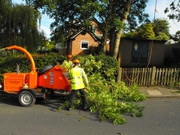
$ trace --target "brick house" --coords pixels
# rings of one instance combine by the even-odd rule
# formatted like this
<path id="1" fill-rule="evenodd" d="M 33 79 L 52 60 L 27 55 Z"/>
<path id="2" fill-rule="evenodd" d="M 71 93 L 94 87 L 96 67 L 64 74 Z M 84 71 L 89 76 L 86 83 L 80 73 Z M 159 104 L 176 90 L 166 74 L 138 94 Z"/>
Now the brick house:
<path id="1" fill-rule="evenodd" d="M 72 55 L 85 54 L 89 54 L 87 53 L 98 51 L 98 47 L 101 43 L 102 34 L 101 31 L 100 31 L 97 23 L 96 20 L 92 20 L 91 22 L 92 28 L 91 26 L 91 31 L 87 31 L 86 29 L 82 29 L 68 35 L 67 40 L 67 46 L 64 48 L 60 48 L 59 53 L 63 55 L 71 54 Z"/>
<path id="2" fill-rule="evenodd" d="M 83 30 L 79 31 L 79 32 L 72 35 L 68 38 L 68 45 L 67 49 L 68 47 L 66 54 L 78 55 L 79 54 L 87 54 L 89 52 L 93 52 L 97 50 L 100 43 L 101 43 L 99 38 L 92 32 L 84 31 Z"/>

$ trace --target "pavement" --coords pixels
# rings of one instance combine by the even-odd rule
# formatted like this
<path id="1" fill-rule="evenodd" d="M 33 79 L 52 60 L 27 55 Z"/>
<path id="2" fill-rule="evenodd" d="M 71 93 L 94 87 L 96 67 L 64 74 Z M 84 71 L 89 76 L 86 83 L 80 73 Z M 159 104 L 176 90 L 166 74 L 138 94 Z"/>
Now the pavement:
<path id="1" fill-rule="evenodd" d="M 139 91 L 142 93 L 144 93 L 147 97 L 148 98 L 158 98 L 167 97 L 165 98 L 170 97 L 180 97 L 180 87 L 168 88 L 170 87 L 164 86 L 148 86 L 150 87 L 142 86 L 144 87 L 139 87 Z"/>

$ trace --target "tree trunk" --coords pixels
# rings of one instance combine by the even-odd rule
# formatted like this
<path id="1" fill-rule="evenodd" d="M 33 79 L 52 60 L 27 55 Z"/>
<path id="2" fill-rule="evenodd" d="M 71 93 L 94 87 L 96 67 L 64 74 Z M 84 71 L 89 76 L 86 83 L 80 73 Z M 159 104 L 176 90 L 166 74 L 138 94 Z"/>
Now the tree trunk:
<path id="1" fill-rule="evenodd" d="M 111 24 L 107 23 L 109 22 L 109 19 L 112 14 L 113 4 L 114 0 L 109 0 L 108 13 L 108 17 L 106 18 L 107 20 L 106 19 L 107 22 L 106 22 L 104 31 L 103 36 L 104 36 L 103 41 L 102 48 L 102 52 L 105 53 L 107 52 L 106 48 L 108 36 L 109 25 Z"/>
<path id="2" fill-rule="evenodd" d="M 114 58 L 116 59 L 118 55 L 120 43 L 120 41 L 122 33 L 122 29 L 120 30 L 116 33 L 115 45 L 113 55 Z"/>
<path id="3" fill-rule="evenodd" d="M 120 43 L 121 36 L 122 34 L 122 30 L 124 29 L 119 30 L 116 34 L 116 36 L 114 48 L 113 57 L 116 59 L 118 55 Z M 127 0 L 124 10 L 122 17 L 122 20 L 121 20 L 123 27 L 126 20 L 127 20 L 128 14 L 130 10 L 132 0 Z"/>
<path id="4" fill-rule="evenodd" d="M 106 45 L 108 34 L 108 29 L 105 29 L 104 34 L 103 42 L 102 47 L 102 52 L 105 53 L 106 53 L 107 49 L 106 51 Z"/>
<path id="5" fill-rule="evenodd" d="M 114 49 L 115 41 L 115 35 L 116 37 L 115 29 L 112 28 L 110 31 L 110 55 L 113 56 Z"/>

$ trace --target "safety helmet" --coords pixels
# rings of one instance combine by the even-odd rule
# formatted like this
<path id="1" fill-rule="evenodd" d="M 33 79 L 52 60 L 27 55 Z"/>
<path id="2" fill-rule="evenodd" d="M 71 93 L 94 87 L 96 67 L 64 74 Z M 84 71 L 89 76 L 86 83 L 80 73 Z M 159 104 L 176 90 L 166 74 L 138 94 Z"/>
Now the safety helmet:
<path id="1" fill-rule="evenodd" d="M 80 64 L 79 63 L 81 62 L 77 59 L 73 60 L 74 65 L 76 63 Z"/>
<path id="2" fill-rule="evenodd" d="M 73 57 L 71 55 L 67 55 L 67 58 L 70 59 Z"/>

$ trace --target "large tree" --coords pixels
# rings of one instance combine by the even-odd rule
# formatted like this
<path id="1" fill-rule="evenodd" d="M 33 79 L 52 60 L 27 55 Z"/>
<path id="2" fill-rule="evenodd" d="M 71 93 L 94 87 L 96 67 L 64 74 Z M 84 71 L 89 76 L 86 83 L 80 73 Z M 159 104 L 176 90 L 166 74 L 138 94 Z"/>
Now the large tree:
<path id="1" fill-rule="evenodd" d="M 41 0 L 43 1 L 35 0 L 26 0 L 27 3 L 32 5 L 36 8 L 41 8 L 51 17 L 55 20 L 51 25 L 51 27 L 53 30 L 54 38 L 56 39 L 58 35 L 60 37 L 63 39 L 64 35 L 75 30 L 75 29 L 86 28 L 88 29 L 90 25 L 89 24 L 89 20 L 93 18 L 97 18 L 95 19 L 98 20 L 101 25 L 103 34 L 102 45 L 100 48 L 102 52 L 106 53 L 106 49 L 105 49 L 107 38 L 110 37 L 110 41 L 111 49 L 112 50 L 111 55 L 115 58 L 117 57 L 119 50 L 120 41 L 124 26 L 127 25 L 132 29 L 136 27 L 138 23 L 140 23 L 146 20 L 148 16 L 147 14 L 144 14 L 144 10 L 146 6 L 146 4 L 148 0 L 85 0 Z"/>
<path id="2" fill-rule="evenodd" d="M 159 32 L 166 34 L 168 36 L 170 36 L 169 29 L 169 23 L 166 19 L 162 19 L 158 18 L 154 20 L 153 23 L 154 32 L 156 36 L 159 36 Z"/>
<path id="3" fill-rule="evenodd" d="M 9 46 L 15 44 L 25 47 L 31 52 L 34 52 L 38 47 L 39 46 L 45 45 L 45 38 L 44 33 L 39 31 L 38 29 L 38 25 L 37 25 L 39 18 L 40 14 L 33 8 L 27 5 L 20 5 L 16 4 L 14 5 L 10 2 L 12 1 L 1 0 L 0 5 L 0 31 L 1 29 L 0 38 L 0 47 L 4 47 Z"/>
<path id="4" fill-rule="evenodd" d="M 168 14 L 169 19 L 174 19 L 178 21 L 180 21 L 180 0 L 173 0 L 171 4 L 163 11 Z"/>
<path id="5" fill-rule="evenodd" d="M 176 34 L 172 36 L 172 39 L 177 42 L 180 42 L 180 30 L 179 30 L 175 33 Z"/>

